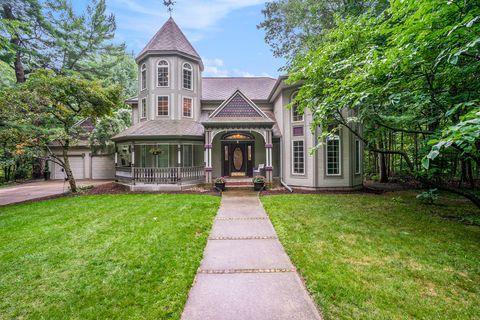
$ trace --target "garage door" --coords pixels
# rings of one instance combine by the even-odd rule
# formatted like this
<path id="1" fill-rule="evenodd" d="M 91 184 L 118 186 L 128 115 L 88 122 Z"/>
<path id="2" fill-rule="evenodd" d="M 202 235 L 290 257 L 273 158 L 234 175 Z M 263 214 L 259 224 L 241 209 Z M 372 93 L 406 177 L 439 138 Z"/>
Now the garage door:
<path id="1" fill-rule="evenodd" d="M 84 158 L 80 156 L 70 156 L 69 159 L 70 165 L 73 175 L 75 179 L 84 179 Z M 55 164 L 54 175 L 53 179 L 65 179 L 63 178 L 67 176 L 65 174 L 62 170 L 63 168 L 57 164 Z"/>
<path id="2" fill-rule="evenodd" d="M 92 179 L 113 179 L 115 174 L 115 164 L 113 155 L 104 155 L 100 156 L 92 156 Z"/>

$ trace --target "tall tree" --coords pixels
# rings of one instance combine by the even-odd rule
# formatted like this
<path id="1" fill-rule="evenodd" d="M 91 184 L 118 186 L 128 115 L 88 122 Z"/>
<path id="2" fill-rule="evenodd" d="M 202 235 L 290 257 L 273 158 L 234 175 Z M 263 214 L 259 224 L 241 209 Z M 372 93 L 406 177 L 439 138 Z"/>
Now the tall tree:
<path id="1" fill-rule="evenodd" d="M 15 71 L 16 79 L 20 83 L 26 81 L 26 74 L 32 70 L 39 67 L 44 62 L 44 58 L 40 52 L 51 48 L 53 27 L 45 19 L 42 7 L 38 0 L 0 0 L 0 33 L 0 37 L 5 40 L 0 41 L 0 60 L 10 64 Z"/>
<path id="2" fill-rule="evenodd" d="M 69 162 L 68 152 L 77 142 L 82 130 L 81 126 L 75 126 L 79 121 L 89 117 L 94 123 L 100 118 L 109 115 L 114 108 L 121 103 L 120 87 L 103 88 L 100 82 L 84 80 L 71 76 L 55 75 L 52 71 L 40 70 L 31 75 L 24 84 L 5 89 L 0 94 L 0 104 L 3 108 L 7 108 L 11 114 L 16 115 L 16 119 L 10 122 L 12 127 L 22 126 L 28 135 L 19 137 L 18 145 L 27 150 L 34 150 L 36 156 L 55 163 L 64 168 L 72 192 L 76 192 L 77 188 Z M 59 146 L 63 154 L 59 155 L 52 150 L 52 146 Z"/>
<path id="3" fill-rule="evenodd" d="M 397 133 L 407 134 L 423 142 L 420 149 L 415 148 L 413 157 L 421 158 L 428 153 L 427 141 L 438 136 L 449 137 L 449 127 L 457 125 L 460 118 L 467 122 L 466 130 L 475 130 L 475 125 L 469 117 L 466 121 L 465 114 L 476 115 L 480 90 L 480 61 L 478 57 L 480 46 L 478 35 L 480 31 L 480 4 L 475 1 L 459 1 L 440 2 L 433 0 L 418 1 L 410 0 L 394 0 L 383 15 L 366 13 L 359 16 L 335 17 L 335 27 L 326 32 L 321 43 L 307 53 L 296 55 L 290 69 L 292 82 L 304 81 L 296 100 L 299 105 L 312 111 L 316 125 L 326 128 L 339 125 L 350 131 L 365 143 L 367 149 L 385 155 L 400 155 L 412 175 L 424 183 L 464 195 L 480 207 L 480 199 L 474 193 L 449 186 L 443 178 L 447 173 L 444 164 L 426 172 L 416 166 L 411 153 L 393 148 L 391 143 L 384 143 L 385 139 Z M 473 159 L 475 153 L 468 150 L 460 143 L 451 143 L 451 152 L 459 152 Z M 470 135 L 471 146 L 479 144 L 474 135 Z M 363 130 L 359 130 L 358 122 L 363 124 Z M 329 134 L 328 130 L 324 130 L 324 136 Z"/>
<path id="4" fill-rule="evenodd" d="M 105 76 L 105 71 L 117 64 L 114 59 L 104 59 L 102 68 L 91 68 L 91 62 L 104 55 L 113 56 L 121 56 L 125 49 L 123 44 L 116 45 L 112 42 L 116 27 L 114 14 L 107 14 L 105 0 L 91 0 L 84 13 L 77 14 L 68 0 L 47 0 L 43 2 L 36 0 L 0 0 L 2 4 L 1 8 L 0 33 L 3 39 L 8 39 L 8 44 L 0 42 L 0 60 L 10 64 L 16 73 L 17 82 L 24 82 L 27 74 L 39 68 L 46 68 L 54 70 L 58 73 L 71 74 L 75 73 L 92 77 L 101 78 Z"/>
<path id="5" fill-rule="evenodd" d="M 291 58 L 296 54 L 309 51 L 317 46 L 322 40 L 327 31 L 335 27 L 336 23 L 335 16 L 345 17 L 350 15 L 357 16 L 370 10 L 378 13 L 383 11 L 388 5 L 388 0 L 280 0 L 267 2 L 262 12 L 265 17 L 264 21 L 259 24 L 258 28 L 265 30 L 265 40 L 271 47 L 275 56 L 280 57 Z"/>

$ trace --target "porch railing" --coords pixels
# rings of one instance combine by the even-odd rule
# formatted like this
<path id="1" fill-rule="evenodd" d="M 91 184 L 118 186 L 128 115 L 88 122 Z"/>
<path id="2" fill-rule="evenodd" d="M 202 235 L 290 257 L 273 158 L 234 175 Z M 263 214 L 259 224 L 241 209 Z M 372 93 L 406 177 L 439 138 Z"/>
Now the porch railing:
<path id="1" fill-rule="evenodd" d="M 186 181 L 202 180 L 205 176 L 204 166 L 195 166 L 193 167 L 168 167 L 164 168 L 152 167 L 141 167 L 121 168 L 117 168 L 117 176 L 121 175 L 125 178 L 130 178 L 133 183 L 158 184 L 174 184 Z M 126 169 L 130 170 L 130 174 L 128 174 Z"/>

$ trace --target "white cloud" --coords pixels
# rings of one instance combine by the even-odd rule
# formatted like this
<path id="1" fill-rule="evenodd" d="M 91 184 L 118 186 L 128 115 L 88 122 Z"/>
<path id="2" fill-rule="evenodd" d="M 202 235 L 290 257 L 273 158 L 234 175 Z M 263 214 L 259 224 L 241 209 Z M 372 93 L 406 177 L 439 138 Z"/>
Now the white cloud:
<path id="1" fill-rule="evenodd" d="M 265 76 L 272 77 L 265 73 L 257 75 L 247 71 L 240 70 L 235 68 L 230 70 L 226 67 L 224 61 L 218 58 L 211 59 L 203 59 L 204 64 L 205 68 L 202 76 L 211 77 L 246 77 Z"/>
<path id="2" fill-rule="evenodd" d="M 239 9 L 264 3 L 264 0 L 183 0 L 185 1 L 178 0 L 174 8 L 173 15 L 177 23 L 186 30 L 201 31 L 207 31 L 216 26 L 217 22 L 224 18 L 232 11 Z M 118 15 L 119 19 L 129 21 L 127 29 L 138 31 L 150 31 L 151 34 L 156 31 L 167 18 L 168 14 L 161 1 L 157 0 L 110 0 L 108 4 L 124 14 Z"/>

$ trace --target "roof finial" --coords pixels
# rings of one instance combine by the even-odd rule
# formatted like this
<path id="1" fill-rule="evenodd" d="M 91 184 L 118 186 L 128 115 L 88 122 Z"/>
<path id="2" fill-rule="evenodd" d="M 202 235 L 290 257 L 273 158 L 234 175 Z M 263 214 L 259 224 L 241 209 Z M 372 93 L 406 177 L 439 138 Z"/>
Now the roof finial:
<path id="1" fill-rule="evenodd" d="M 167 9 L 170 15 L 171 18 L 172 16 L 173 6 L 175 5 L 176 1 L 174 0 L 163 0 L 163 3 L 164 5 Z"/>

